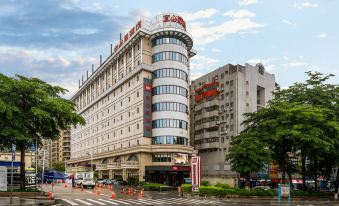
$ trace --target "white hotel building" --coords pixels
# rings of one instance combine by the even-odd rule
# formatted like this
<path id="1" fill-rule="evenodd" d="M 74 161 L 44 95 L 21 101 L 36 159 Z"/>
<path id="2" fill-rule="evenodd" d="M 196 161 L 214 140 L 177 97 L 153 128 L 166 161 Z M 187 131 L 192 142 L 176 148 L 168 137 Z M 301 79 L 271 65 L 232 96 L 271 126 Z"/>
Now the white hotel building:
<path id="1" fill-rule="evenodd" d="M 190 145 L 189 132 L 189 104 L 190 58 L 196 54 L 192 49 L 193 43 L 191 35 L 186 31 L 185 21 L 179 16 L 167 13 L 159 15 L 152 19 L 145 18 L 140 21 L 125 35 L 121 39 L 108 58 L 88 77 L 79 83 L 79 88 L 72 98 L 77 107 L 77 112 L 86 119 L 86 125 L 71 129 L 71 158 L 68 162 L 69 172 L 84 171 L 90 171 L 92 155 L 94 169 L 99 172 L 99 177 L 108 178 L 117 178 L 125 180 L 131 177 L 144 181 L 157 182 L 172 185 L 182 182 L 184 178 L 189 176 L 189 159 L 195 152 Z"/>

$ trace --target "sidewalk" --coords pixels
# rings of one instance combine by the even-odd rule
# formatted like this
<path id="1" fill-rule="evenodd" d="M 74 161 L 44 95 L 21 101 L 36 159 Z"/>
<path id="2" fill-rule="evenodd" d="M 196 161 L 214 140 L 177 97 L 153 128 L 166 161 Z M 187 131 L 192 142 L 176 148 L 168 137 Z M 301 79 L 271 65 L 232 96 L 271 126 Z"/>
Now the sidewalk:
<path id="1" fill-rule="evenodd" d="M 46 205 L 51 205 L 55 203 L 55 201 L 54 200 L 38 199 L 23 198 L 17 197 L 13 197 L 13 200 L 11 205 L 10 202 L 10 197 L 1 197 L 0 200 L 0 204 L 1 206 L 12 205 L 10 206 L 19 205 L 31 206 Z"/>

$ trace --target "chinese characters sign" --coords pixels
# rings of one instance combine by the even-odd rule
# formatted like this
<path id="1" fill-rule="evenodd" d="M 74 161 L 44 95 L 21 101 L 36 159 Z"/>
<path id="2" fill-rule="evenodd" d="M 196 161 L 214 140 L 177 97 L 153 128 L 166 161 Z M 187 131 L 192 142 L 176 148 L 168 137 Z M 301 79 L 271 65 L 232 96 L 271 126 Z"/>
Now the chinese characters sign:
<path id="1" fill-rule="evenodd" d="M 137 26 L 132 27 L 128 33 L 124 35 L 124 36 L 120 41 L 114 48 L 114 52 L 115 52 L 125 44 L 123 43 L 126 43 L 137 31 L 141 29 L 141 21 L 138 21 L 136 25 Z"/>
<path id="2" fill-rule="evenodd" d="M 152 101 L 152 80 L 145 78 L 144 79 L 144 109 L 143 107 L 144 115 L 144 137 L 152 137 L 152 113 L 151 109 Z"/>

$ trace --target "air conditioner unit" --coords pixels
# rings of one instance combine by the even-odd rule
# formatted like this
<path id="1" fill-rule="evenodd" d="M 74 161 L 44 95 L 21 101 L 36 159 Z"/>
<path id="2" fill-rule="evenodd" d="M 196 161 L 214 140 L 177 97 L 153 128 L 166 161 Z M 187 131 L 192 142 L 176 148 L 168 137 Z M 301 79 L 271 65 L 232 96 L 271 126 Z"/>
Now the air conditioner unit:
<path id="1" fill-rule="evenodd" d="M 221 90 L 222 92 L 224 89 L 224 87 L 222 87 Z"/>
<path id="2" fill-rule="evenodd" d="M 219 120 L 218 122 L 217 120 L 216 124 L 220 124 Z"/>
<path id="3" fill-rule="evenodd" d="M 217 88 L 217 91 L 220 91 L 220 88 Z"/>

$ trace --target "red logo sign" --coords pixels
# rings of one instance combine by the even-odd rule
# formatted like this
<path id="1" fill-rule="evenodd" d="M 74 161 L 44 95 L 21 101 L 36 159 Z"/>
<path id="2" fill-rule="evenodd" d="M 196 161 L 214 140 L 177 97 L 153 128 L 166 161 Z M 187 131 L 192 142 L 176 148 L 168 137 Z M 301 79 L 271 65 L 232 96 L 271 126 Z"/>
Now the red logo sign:
<path id="1" fill-rule="evenodd" d="M 171 15 L 163 15 L 163 22 L 175 22 L 179 24 L 184 27 L 185 30 L 186 28 L 186 24 L 182 17 L 181 16 Z"/>

